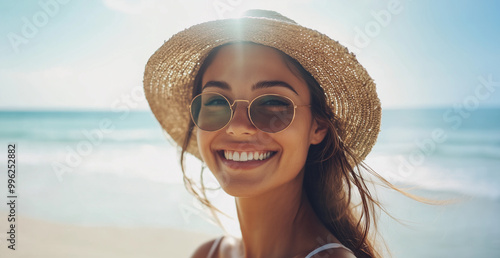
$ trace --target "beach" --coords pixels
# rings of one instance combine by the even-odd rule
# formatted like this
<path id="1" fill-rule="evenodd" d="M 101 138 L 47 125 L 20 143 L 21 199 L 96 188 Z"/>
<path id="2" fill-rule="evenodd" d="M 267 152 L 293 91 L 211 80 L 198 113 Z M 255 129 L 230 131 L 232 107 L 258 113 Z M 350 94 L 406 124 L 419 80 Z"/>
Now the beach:
<path id="1" fill-rule="evenodd" d="M 411 201 L 404 197 L 389 193 L 390 196 L 384 196 L 385 204 L 388 210 L 397 220 L 384 215 L 379 225 L 380 233 L 390 248 L 392 257 L 496 257 L 500 251 L 500 222 L 496 219 L 500 211 L 500 202 L 491 200 L 462 200 L 456 203 L 444 205 L 428 205 Z M 199 245 L 222 234 L 216 230 L 211 233 L 176 228 L 160 227 L 116 226 L 86 226 L 42 220 L 21 216 L 16 219 L 16 241 L 15 250 L 8 249 L 4 240 L 0 245 L 0 257 L 19 258 L 59 258 L 98 257 L 109 258 L 118 257 L 122 258 L 133 257 L 167 257 L 178 258 L 189 257 Z M 7 223 L 0 223 L 0 232 L 8 232 Z M 7 218 L 7 214 L 2 212 L 0 218 Z"/>
<path id="2" fill-rule="evenodd" d="M 200 244 L 214 237 L 207 234 L 183 230 L 167 228 L 135 227 L 109 227 L 81 226 L 45 221 L 21 216 L 17 221 L 19 229 L 16 233 L 16 250 L 12 250 L 5 247 L 3 238 L 0 250 L 0 257 L 25 258 L 40 257 L 63 258 L 96 257 L 109 258 L 118 257 L 122 258 L 151 257 L 189 257 Z M 5 223 L 1 223 L 1 232 L 6 232 Z M 7 214 L 1 214 L 1 218 L 5 218 Z"/>

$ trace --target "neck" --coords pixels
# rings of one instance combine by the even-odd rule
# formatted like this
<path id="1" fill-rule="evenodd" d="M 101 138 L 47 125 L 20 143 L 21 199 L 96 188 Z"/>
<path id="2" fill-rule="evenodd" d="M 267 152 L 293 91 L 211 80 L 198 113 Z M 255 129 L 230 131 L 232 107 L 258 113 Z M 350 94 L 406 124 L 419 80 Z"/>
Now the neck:
<path id="1" fill-rule="evenodd" d="M 245 257 L 292 257 L 294 253 L 300 252 L 300 248 L 304 248 L 304 243 L 309 242 L 311 247 L 315 245 L 313 241 L 317 238 L 317 232 L 324 232 L 324 228 L 314 212 L 302 187 L 303 173 L 298 177 L 285 185 L 264 194 L 255 197 L 247 198 L 236 198 L 236 203 L 242 236 L 241 249 Z"/>

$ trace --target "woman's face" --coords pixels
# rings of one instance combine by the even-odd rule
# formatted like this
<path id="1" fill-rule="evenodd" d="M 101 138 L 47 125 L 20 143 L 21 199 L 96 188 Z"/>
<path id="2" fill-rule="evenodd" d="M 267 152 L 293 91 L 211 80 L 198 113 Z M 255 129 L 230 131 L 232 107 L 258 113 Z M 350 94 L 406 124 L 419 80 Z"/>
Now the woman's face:
<path id="1" fill-rule="evenodd" d="M 324 138 L 325 130 L 319 127 L 313 118 L 309 107 L 299 107 L 295 109 L 295 118 L 288 128 L 278 133 L 266 133 L 256 128 L 251 122 L 248 116 L 248 104 L 244 102 L 238 102 L 234 107 L 234 116 L 230 123 L 220 130 L 213 132 L 197 130 L 198 145 L 202 158 L 219 182 L 221 186 L 228 194 L 238 197 L 248 197 L 257 195 L 285 185 L 298 177 L 302 172 L 310 145 L 319 143 Z M 220 49 L 202 77 L 202 92 L 216 92 L 225 96 L 231 103 L 235 100 L 246 100 L 250 101 L 263 94 L 278 94 L 288 97 L 297 105 L 310 105 L 310 93 L 304 80 L 296 76 L 288 67 L 280 53 L 271 48 L 254 44 L 239 43 L 225 46 Z M 268 82 L 265 87 L 255 87 L 262 84 L 262 82 Z"/>

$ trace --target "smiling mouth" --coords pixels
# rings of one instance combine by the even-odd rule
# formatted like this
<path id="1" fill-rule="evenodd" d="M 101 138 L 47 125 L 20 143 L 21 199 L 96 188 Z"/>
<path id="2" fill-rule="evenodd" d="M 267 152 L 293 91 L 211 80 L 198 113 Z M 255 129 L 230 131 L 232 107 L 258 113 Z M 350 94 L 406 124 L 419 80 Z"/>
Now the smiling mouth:
<path id="1" fill-rule="evenodd" d="M 274 151 L 236 151 L 223 150 L 219 151 L 220 155 L 225 159 L 229 161 L 241 162 L 256 161 L 262 161 L 266 160 L 270 158 L 275 154 L 278 152 Z"/>

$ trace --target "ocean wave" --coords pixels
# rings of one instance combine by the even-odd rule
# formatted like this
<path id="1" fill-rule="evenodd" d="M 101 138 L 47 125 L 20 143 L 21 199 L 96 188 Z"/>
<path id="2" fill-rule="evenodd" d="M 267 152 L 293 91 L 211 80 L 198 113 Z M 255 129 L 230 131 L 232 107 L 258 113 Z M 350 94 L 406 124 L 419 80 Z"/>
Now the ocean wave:
<path id="1" fill-rule="evenodd" d="M 399 185 L 414 186 L 421 189 L 454 193 L 460 195 L 482 197 L 494 199 L 500 199 L 500 160 L 492 160 L 488 162 L 478 163 L 477 161 L 463 160 L 452 160 L 445 162 L 439 159 L 429 161 L 425 160 L 422 164 L 415 164 L 408 160 L 408 156 L 400 155 L 372 155 L 366 161 L 373 169 L 394 184 Z"/>
<path id="2" fill-rule="evenodd" d="M 138 142 L 136 143 L 145 142 L 151 142 L 165 140 L 165 137 L 162 133 L 160 128 L 152 129 L 136 129 L 114 130 L 110 132 L 106 132 L 95 129 L 57 130 L 29 130 L 7 131 L 0 132 L 0 140 L 31 142 L 62 142 L 66 143 L 83 141 L 98 142 Z"/>
<path id="3" fill-rule="evenodd" d="M 378 141 L 373 150 L 373 151 L 388 154 L 396 154 L 409 155 L 420 152 L 426 156 L 430 156 L 446 158 L 500 159 L 500 133 L 494 132 L 481 132 L 469 133 L 471 132 L 451 135 L 443 141 L 436 141 L 429 137 L 414 137 L 410 139 L 393 139 L 385 141 Z"/>
<path id="4" fill-rule="evenodd" d="M 55 174 L 111 174 L 119 177 L 128 178 L 139 178 L 158 182 L 182 184 L 182 174 L 179 162 L 178 150 L 165 143 L 159 145 L 147 144 L 131 144 L 122 146 L 112 145 L 105 145 L 97 146 L 85 153 L 80 153 L 75 146 L 65 145 L 54 146 L 48 147 L 44 144 L 32 145 L 19 145 L 20 154 L 18 160 L 26 170 L 26 174 L 30 173 L 34 173 L 39 170 L 52 170 Z M 195 158 L 188 155 L 188 160 L 187 165 L 188 173 L 199 173 L 201 169 L 201 163 Z"/>

